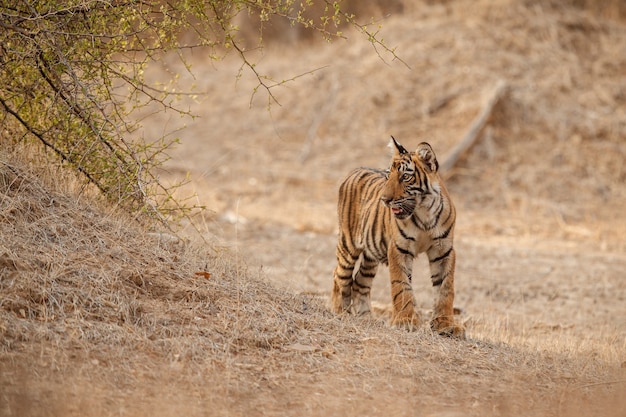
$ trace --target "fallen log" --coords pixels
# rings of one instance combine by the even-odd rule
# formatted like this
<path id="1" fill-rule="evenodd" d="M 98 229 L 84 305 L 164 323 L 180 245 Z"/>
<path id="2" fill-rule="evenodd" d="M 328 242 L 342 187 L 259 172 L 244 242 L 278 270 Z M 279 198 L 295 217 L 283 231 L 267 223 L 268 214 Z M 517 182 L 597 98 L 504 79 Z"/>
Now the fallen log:
<path id="1" fill-rule="evenodd" d="M 500 80 L 496 85 L 482 109 L 480 113 L 475 117 L 466 133 L 447 156 L 440 166 L 440 170 L 446 175 L 449 175 L 450 171 L 462 156 L 473 146 L 485 127 L 496 105 L 504 94 L 506 92 L 507 86 L 505 82 Z"/>

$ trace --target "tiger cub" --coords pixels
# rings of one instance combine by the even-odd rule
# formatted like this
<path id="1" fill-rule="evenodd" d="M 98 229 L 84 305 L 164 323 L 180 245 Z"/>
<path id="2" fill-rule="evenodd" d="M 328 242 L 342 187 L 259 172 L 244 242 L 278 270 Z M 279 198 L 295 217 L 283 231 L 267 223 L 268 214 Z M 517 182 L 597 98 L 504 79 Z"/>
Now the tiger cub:
<path id="1" fill-rule="evenodd" d="M 429 261 L 432 283 L 436 290 L 433 315 L 430 325 L 432 329 L 440 334 L 464 338 L 465 330 L 453 320 L 455 253 L 453 246 L 453 236 L 456 214 L 454 206 L 438 173 L 438 164 L 434 151 L 428 143 L 420 143 L 415 152 L 409 152 L 391 136 L 390 148 L 394 149 L 390 168 L 385 171 L 367 168 L 359 168 L 350 173 L 340 186 L 338 203 L 339 233 L 336 252 L 337 264 L 333 276 L 334 283 L 331 298 L 331 308 L 335 313 L 348 312 L 359 315 L 369 313 L 371 308 L 370 291 L 379 263 L 389 264 L 393 310 L 391 324 L 412 329 L 420 325 L 411 284 L 413 259 L 420 253 L 426 253 Z M 353 272 L 360 257 L 358 271 Z"/>

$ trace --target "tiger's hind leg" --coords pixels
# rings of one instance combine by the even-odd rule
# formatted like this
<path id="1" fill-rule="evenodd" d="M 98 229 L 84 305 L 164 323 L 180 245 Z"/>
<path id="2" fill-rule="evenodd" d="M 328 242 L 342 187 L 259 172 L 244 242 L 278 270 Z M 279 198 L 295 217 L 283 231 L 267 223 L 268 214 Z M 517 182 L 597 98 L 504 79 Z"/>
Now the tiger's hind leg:
<path id="1" fill-rule="evenodd" d="M 370 297 L 372 283 L 377 271 L 378 265 L 378 261 L 371 259 L 364 252 L 363 254 L 358 271 L 353 281 L 351 290 L 352 294 L 352 299 L 351 312 L 356 315 L 361 315 L 370 313 L 371 309 L 371 295 Z"/>
<path id="2" fill-rule="evenodd" d="M 353 273 L 357 260 L 361 252 L 353 248 L 349 248 L 344 239 L 340 236 L 336 251 L 337 265 L 334 270 L 333 277 L 333 287 L 331 295 L 331 308 L 335 313 L 350 312 L 352 300 Z"/>

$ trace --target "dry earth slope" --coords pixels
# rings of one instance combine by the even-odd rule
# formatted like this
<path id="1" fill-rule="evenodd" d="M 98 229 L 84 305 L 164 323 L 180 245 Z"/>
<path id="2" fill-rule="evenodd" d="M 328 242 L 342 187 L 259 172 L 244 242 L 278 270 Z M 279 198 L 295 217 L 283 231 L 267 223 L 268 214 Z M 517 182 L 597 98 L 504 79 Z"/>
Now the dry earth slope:
<path id="1" fill-rule="evenodd" d="M 0 246 L 2 298 L 0 305 L 0 411 L 5 416 L 130 415 L 379 415 L 514 415 L 619 416 L 623 408 L 623 374 L 616 363 L 623 351 L 610 351 L 624 342 L 601 340 L 581 348 L 559 324 L 526 329 L 502 327 L 490 328 L 478 321 L 471 328 L 469 341 L 437 337 L 426 330 L 411 333 L 387 327 L 384 320 L 332 316 L 319 298 L 276 289 L 244 265 L 235 253 L 216 248 L 204 249 L 182 243 L 165 234 L 148 234 L 139 225 L 83 196 L 61 192 L 3 154 L 0 169 Z M 540 335 L 552 341 L 531 346 L 515 339 Z"/>

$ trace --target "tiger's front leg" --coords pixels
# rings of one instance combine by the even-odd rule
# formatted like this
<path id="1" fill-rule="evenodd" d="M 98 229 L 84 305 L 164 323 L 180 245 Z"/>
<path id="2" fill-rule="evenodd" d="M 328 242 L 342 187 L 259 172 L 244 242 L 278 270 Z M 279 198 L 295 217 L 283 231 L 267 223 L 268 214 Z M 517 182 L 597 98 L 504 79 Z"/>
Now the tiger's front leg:
<path id="1" fill-rule="evenodd" d="M 431 328 L 440 334 L 461 338 L 465 338 L 465 331 L 464 327 L 454 322 L 454 290 L 455 252 L 452 246 L 435 245 L 427 252 L 430 267 L 432 284 L 436 291 Z"/>
<path id="2" fill-rule="evenodd" d="M 401 249 L 392 242 L 388 251 L 389 270 L 391 283 L 391 293 L 393 309 L 391 324 L 394 326 L 407 328 L 409 330 L 414 330 L 418 328 L 419 324 L 419 319 L 415 309 L 415 300 L 411 284 L 412 274 L 413 255 L 407 250 Z"/>

